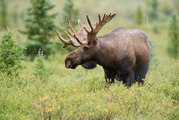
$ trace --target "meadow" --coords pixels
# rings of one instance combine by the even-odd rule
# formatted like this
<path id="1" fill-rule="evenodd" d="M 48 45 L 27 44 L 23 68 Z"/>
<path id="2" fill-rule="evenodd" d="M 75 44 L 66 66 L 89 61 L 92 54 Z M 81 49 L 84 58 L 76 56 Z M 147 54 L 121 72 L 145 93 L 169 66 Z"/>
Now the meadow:
<path id="1" fill-rule="evenodd" d="M 127 29 L 134 28 L 143 30 L 148 35 L 149 39 L 152 43 L 152 54 L 150 68 L 146 77 L 144 85 L 134 84 L 132 87 L 128 88 L 121 83 L 117 81 L 114 84 L 106 85 L 103 69 L 99 66 L 96 68 L 91 70 L 87 70 L 80 66 L 73 70 L 65 68 L 64 61 L 68 53 L 67 51 L 57 53 L 48 57 L 48 59 L 43 59 L 39 63 L 38 61 L 22 60 L 20 64 L 24 67 L 20 71 L 19 76 L 9 76 L 3 73 L 0 73 L 0 120 L 179 120 L 179 59 L 173 59 L 167 55 L 168 35 L 168 30 L 169 20 L 161 20 L 157 26 L 157 33 L 154 29 L 156 24 L 151 24 L 147 21 L 142 25 L 137 25 L 127 18 L 134 13 L 129 13 L 127 17 L 125 12 L 133 2 L 134 6 L 130 9 L 134 9 L 137 4 L 143 5 L 144 3 L 140 1 L 136 1 L 128 0 L 129 4 L 121 0 L 120 8 L 115 4 L 118 0 L 113 0 L 114 8 L 110 8 L 111 11 L 117 11 L 117 15 L 112 22 L 107 25 L 100 31 L 99 35 L 102 35 L 110 31 L 117 26 L 121 26 Z M 92 1 L 87 1 L 87 5 L 82 6 L 83 2 L 74 2 L 81 10 L 80 18 L 84 19 L 86 14 L 89 14 L 93 20 L 97 20 L 97 13 L 107 12 L 110 10 L 105 9 L 109 2 L 102 2 L 101 9 L 97 8 L 87 10 L 92 6 L 100 4 L 101 1 L 96 2 Z M 12 34 L 22 42 L 26 41 L 26 36 L 19 33 L 17 29 L 22 29 L 24 26 L 19 19 L 18 24 L 12 25 Z M 62 4 L 65 2 L 63 1 L 54 0 L 54 4 Z M 19 5 L 17 1 L 12 1 L 9 6 Z M 17 10 L 21 11 L 25 9 L 24 7 L 30 5 L 20 6 Z M 167 2 L 162 4 L 161 10 L 165 8 L 166 4 L 171 5 Z M 58 38 L 56 36 L 53 41 L 58 42 Z M 55 10 L 61 10 L 58 6 Z M 25 1 L 20 0 L 22 5 Z M 38 69 L 38 65 L 42 67 Z"/>
<path id="2" fill-rule="evenodd" d="M 161 51 L 161 55 L 156 56 L 158 62 L 157 66 L 151 66 L 144 84 L 143 86 L 134 85 L 130 88 L 127 88 L 119 82 L 108 86 L 105 83 L 103 69 L 99 66 L 93 70 L 86 70 L 80 66 L 75 70 L 69 70 L 64 67 L 64 63 L 65 55 L 54 55 L 49 57 L 48 60 L 44 60 L 44 66 L 49 70 L 41 77 L 33 77 L 35 63 L 26 61 L 22 62 L 23 66 L 27 66 L 20 72 L 20 77 L 9 77 L 3 74 L 0 75 L 0 112 L 0 118 L 5 120 L 10 119 L 24 119 L 28 120 L 35 119 L 60 119 L 64 120 L 69 119 L 112 119 L 116 120 L 121 119 L 129 119 L 146 120 L 157 119 L 164 120 L 166 119 L 177 120 L 179 116 L 179 104 L 178 106 L 179 90 L 178 71 L 179 67 L 178 61 L 169 59 L 166 54 L 162 55 L 162 50 L 166 44 L 161 45 L 156 43 L 156 47 Z M 161 43 L 163 39 L 158 38 Z"/>

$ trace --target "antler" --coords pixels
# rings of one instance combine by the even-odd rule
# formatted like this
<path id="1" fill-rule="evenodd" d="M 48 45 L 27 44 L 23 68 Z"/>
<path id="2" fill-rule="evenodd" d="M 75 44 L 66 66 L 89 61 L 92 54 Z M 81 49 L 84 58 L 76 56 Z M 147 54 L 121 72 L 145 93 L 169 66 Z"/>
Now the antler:
<path id="1" fill-rule="evenodd" d="M 56 29 L 55 31 L 56 33 L 59 38 L 64 44 L 63 48 L 64 47 L 65 47 L 71 44 L 71 42 L 64 39 L 61 35 Z"/>
<path id="2" fill-rule="evenodd" d="M 63 48 L 64 46 L 64 48 L 68 46 L 69 45 L 73 45 L 74 47 L 78 47 L 83 44 L 76 36 L 77 32 L 75 30 L 72 26 L 69 20 L 68 18 L 66 21 L 68 25 L 69 28 L 68 32 L 69 30 L 69 34 L 66 30 L 65 33 L 69 39 L 69 41 L 63 38 L 60 33 L 56 30 L 55 31 L 59 38 L 64 44 Z"/>
<path id="3" fill-rule="evenodd" d="M 79 32 L 76 32 L 74 28 L 72 26 L 68 18 L 66 21 L 67 22 L 69 29 L 67 33 L 65 30 L 65 33 L 67 36 L 69 40 L 64 39 L 58 31 L 56 29 L 56 32 L 59 38 L 64 44 L 63 48 L 64 47 L 65 47 L 69 45 L 74 45 L 72 46 L 78 47 L 85 44 L 89 44 L 94 40 L 95 40 L 97 34 L 103 26 L 111 20 L 116 14 L 116 13 L 111 14 L 111 13 L 108 15 L 104 14 L 103 18 L 101 20 L 101 16 L 99 15 L 98 14 L 99 21 L 95 24 L 92 25 L 90 20 L 88 16 L 86 16 L 89 26 L 87 27 L 83 27 L 78 21 L 79 29 L 80 29 Z M 90 32 L 88 29 L 90 29 L 91 28 Z M 87 31 L 87 35 L 86 33 Z"/>
<path id="4" fill-rule="evenodd" d="M 111 14 L 111 13 L 108 15 L 104 14 L 103 18 L 101 19 L 100 13 L 98 16 L 99 20 L 96 24 L 96 25 L 93 29 L 93 27 L 89 18 L 88 15 L 86 17 L 89 25 L 91 29 L 91 31 L 88 31 L 85 26 L 84 28 L 88 34 L 88 44 L 89 44 L 95 39 L 97 34 L 103 26 L 111 20 L 116 14 L 116 13 Z"/>

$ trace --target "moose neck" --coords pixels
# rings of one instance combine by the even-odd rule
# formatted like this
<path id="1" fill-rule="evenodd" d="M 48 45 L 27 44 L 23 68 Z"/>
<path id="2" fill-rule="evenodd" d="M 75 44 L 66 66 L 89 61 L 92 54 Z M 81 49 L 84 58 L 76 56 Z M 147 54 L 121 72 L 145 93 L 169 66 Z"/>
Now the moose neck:
<path id="1" fill-rule="evenodd" d="M 109 54 L 111 54 L 111 46 L 109 45 L 109 41 L 107 37 L 108 36 L 102 36 L 97 38 L 97 43 L 95 49 L 96 47 L 94 60 L 100 65 L 103 66 L 109 65 L 109 64 L 111 61 L 109 57 Z"/>
<path id="2" fill-rule="evenodd" d="M 116 29 L 109 33 L 103 36 L 98 37 L 97 40 L 96 48 L 95 53 L 95 59 L 99 65 L 103 66 L 110 67 L 113 69 L 117 69 L 117 67 L 119 64 L 118 60 L 119 61 L 125 57 L 128 53 L 128 48 L 130 48 L 129 42 L 130 40 L 128 39 L 129 37 L 125 30 L 121 28 L 116 28 Z M 116 57 L 117 55 L 117 59 Z"/>

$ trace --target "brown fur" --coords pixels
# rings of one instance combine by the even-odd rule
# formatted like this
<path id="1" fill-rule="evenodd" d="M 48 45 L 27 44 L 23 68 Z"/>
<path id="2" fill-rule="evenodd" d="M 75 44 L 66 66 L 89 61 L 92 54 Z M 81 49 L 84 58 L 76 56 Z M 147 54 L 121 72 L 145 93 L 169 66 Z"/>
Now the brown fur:
<path id="1" fill-rule="evenodd" d="M 145 76 L 148 70 L 148 66 L 150 59 L 150 51 L 148 42 L 145 33 L 139 30 L 135 30 L 129 29 L 131 30 L 125 30 L 124 28 L 118 27 L 111 32 L 103 36 L 98 37 L 94 40 L 92 44 L 88 45 L 84 45 L 71 52 L 67 57 L 65 61 L 66 67 L 75 69 L 78 65 L 82 65 L 91 61 L 96 62 L 94 63 L 98 64 L 103 67 L 105 74 L 105 78 L 107 82 L 109 81 L 113 83 L 115 79 L 120 80 L 125 84 L 128 86 L 130 86 L 137 81 L 140 83 L 142 83 Z"/>

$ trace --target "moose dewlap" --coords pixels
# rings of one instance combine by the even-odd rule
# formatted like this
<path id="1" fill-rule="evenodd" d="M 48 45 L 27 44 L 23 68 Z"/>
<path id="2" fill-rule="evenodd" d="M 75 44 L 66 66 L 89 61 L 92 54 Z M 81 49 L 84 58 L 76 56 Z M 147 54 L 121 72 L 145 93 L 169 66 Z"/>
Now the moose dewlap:
<path id="1" fill-rule="evenodd" d="M 64 48 L 65 46 L 72 45 L 78 48 L 69 54 L 65 60 L 65 64 L 66 68 L 70 68 L 75 69 L 78 65 L 82 65 L 84 68 L 89 69 L 95 68 L 97 64 L 103 67 L 105 75 L 106 83 L 113 83 L 115 79 L 121 81 L 128 86 L 130 86 L 136 82 L 143 83 L 143 79 L 144 79 L 147 73 L 149 67 L 150 57 L 150 50 L 146 34 L 140 30 L 134 29 L 129 29 L 127 30 L 121 27 L 118 27 L 114 29 L 109 33 L 105 35 L 97 37 L 97 34 L 105 24 L 109 22 L 116 14 L 111 14 L 106 14 L 102 17 L 98 14 L 99 20 L 96 24 L 91 24 L 89 17 L 87 15 L 86 17 L 89 25 L 81 25 L 79 22 L 79 30 L 77 33 L 72 26 L 69 20 L 67 18 L 67 23 L 69 27 L 69 31 L 65 33 L 69 40 L 65 40 L 58 31 L 56 31 L 59 38 L 64 44 Z"/>

